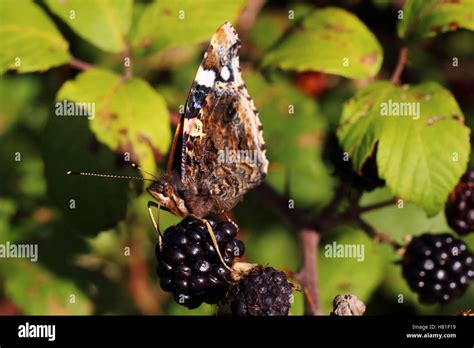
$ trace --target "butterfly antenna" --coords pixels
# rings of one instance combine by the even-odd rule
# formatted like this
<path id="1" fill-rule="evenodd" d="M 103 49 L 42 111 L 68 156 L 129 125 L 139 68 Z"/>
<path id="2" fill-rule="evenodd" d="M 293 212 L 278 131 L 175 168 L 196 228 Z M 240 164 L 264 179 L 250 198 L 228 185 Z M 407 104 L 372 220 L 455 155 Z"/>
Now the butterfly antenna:
<path id="1" fill-rule="evenodd" d="M 153 181 L 155 180 L 132 176 L 117 175 L 107 174 L 97 173 L 83 172 L 69 171 L 65 174 L 69 175 L 84 176 L 89 176 L 105 178 L 120 179 L 143 180 L 141 181 Z"/>
<path id="2" fill-rule="evenodd" d="M 139 166 L 136 163 L 132 162 L 131 165 L 134 169 L 138 170 L 156 179 L 158 179 L 155 175 L 149 172 L 144 170 Z"/>

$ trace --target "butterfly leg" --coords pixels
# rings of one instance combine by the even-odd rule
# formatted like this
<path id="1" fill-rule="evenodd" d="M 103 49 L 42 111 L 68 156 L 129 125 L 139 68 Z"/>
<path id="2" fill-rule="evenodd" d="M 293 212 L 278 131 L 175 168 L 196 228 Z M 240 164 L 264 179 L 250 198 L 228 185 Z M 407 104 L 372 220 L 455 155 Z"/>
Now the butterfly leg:
<path id="1" fill-rule="evenodd" d="M 162 236 L 161 232 L 159 228 L 159 221 L 160 205 L 152 201 L 149 201 L 147 206 L 149 215 L 156 232 L 157 232 L 157 237 L 159 245 L 160 251 L 162 250 Z M 157 210 L 157 214 L 158 224 L 154 217 L 154 215 L 152 209 L 153 207 L 158 209 Z"/>
<path id="2" fill-rule="evenodd" d="M 228 213 L 223 213 L 222 215 L 224 216 L 227 221 L 228 222 L 235 226 L 235 227 L 238 231 L 239 228 L 236 222 L 235 222 L 230 218 L 232 217 L 229 217 Z"/>
<path id="3" fill-rule="evenodd" d="M 213 230 L 211 226 L 207 220 L 203 218 L 199 220 L 203 221 L 206 225 L 207 229 L 212 241 L 215 248 L 218 254 L 220 260 L 223 265 L 229 270 L 231 270 L 229 266 L 227 265 L 223 259 L 218 243 Z"/>

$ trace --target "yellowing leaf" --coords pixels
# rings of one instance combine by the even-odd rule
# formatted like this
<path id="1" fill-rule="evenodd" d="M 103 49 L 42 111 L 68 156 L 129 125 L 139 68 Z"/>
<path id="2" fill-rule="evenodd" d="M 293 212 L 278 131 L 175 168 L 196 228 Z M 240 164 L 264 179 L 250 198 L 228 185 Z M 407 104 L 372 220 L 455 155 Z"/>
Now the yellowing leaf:
<path id="1" fill-rule="evenodd" d="M 230 1 L 212 0 L 203 0 L 199 1 L 189 0 L 176 0 L 172 1 L 156 1 L 145 9 L 140 19 L 136 29 L 131 35 L 133 48 L 142 48 L 154 52 L 163 49 L 182 45 L 193 44 L 209 40 L 216 29 L 226 21 L 232 22 L 236 20 L 239 13 L 243 8 L 246 2 L 245 0 L 234 0 Z"/>
<path id="2" fill-rule="evenodd" d="M 126 49 L 125 37 L 129 30 L 131 23 L 133 0 L 69 0 L 65 1 L 59 0 L 47 0 L 46 3 L 53 13 L 57 15 L 75 31 L 78 35 L 105 51 L 116 53 Z"/>
<path id="3" fill-rule="evenodd" d="M 64 39 L 53 23 L 39 6 L 28 0 L 17 1 L 13 0 L 2 0 L 0 3 L 0 75 L 9 70 L 16 70 L 21 73 L 36 71 L 43 71 L 55 66 L 61 65 L 67 62 L 70 58 L 68 51 L 68 43 Z"/>
<path id="4" fill-rule="evenodd" d="M 20 259 L 12 259 L 10 260 L 2 260 L 2 267 L 0 273 L 4 282 L 5 292 L 8 297 L 14 300 L 15 304 L 27 315 L 90 315 L 93 310 L 93 304 L 84 294 L 81 290 L 74 285 L 71 281 L 59 278 L 37 263 L 32 262 Z"/>
<path id="5" fill-rule="evenodd" d="M 459 28 L 474 30 L 474 2 L 470 0 L 446 1 L 434 0 L 407 0 L 403 8 L 403 18 L 398 24 L 397 30 L 400 37 L 408 39 L 415 39 L 435 36 L 439 33 L 457 30 Z"/>
<path id="6" fill-rule="evenodd" d="M 58 93 L 57 100 L 61 101 L 65 99 L 76 102 L 95 102 L 96 117 L 91 120 L 91 129 L 96 135 L 99 140 L 114 150 L 120 152 L 129 152 L 133 159 L 140 162 L 142 166 L 150 171 L 154 171 L 156 167 L 154 155 L 156 151 L 162 154 L 167 153 L 171 140 L 169 114 L 162 96 L 155 91 L 144 81 L 140 79 L 125 81 L 119 76 L 107 71 L 95 69 L 80 74 L 75 81 L 67 81 Z"/>
<path id="7" fill-rule="evenodd" d="M 451 93 L 435 83 L 426 83 L 411 87 L 400 87 L 381 81 L 373 84 L 360 91 L 355 97 L 347 102 L 344 108 L 338 131 L 338 136 L 344 148 L 351 155 L 355 168 L 359 170 L 378 143 L 377 162 L 379 175 L 386 180 L 387 185 L 395 196 L 420 204 L 429 216 L 433 216 L 441 210 L 448 196 L 466 169 L 470 151 L 469 135 L 471 130 L 465 126 L 463 114 Z"/>
<path id="8" fill-rule="evenodd" d="M 376 76 L 382 64 L 383 54 L 381 47 L 376 38 L 364 24 L 354 15 L 340 8 L 330 7 L 323 9 L 318 9 L 305 16 L 300 25 L 294 28 L 292 32 L 264 57 L 263 65 L 274 66 L 287 70 L 303 71 L 308 70 L 319 71 L 344 76 L 350 78 L 362 78 Z"/>

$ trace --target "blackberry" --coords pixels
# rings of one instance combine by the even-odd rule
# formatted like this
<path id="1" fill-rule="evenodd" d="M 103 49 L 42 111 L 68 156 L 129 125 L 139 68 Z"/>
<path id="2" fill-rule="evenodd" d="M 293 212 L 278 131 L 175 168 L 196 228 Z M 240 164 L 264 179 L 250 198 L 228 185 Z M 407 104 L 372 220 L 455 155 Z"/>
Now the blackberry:
<path id="1" fill-rule="evenodd" d="M 175 226 L 171 226 L 164 233 L 162 251 L 157 244 L 156 252 L 158 260 L 158 267 L 157 272 L 160 279 L 160 284 L 163 290 L 173 293 L 175 301 L 191 309 L 198 307 L 204 302 L 212 304 L 220 302 L 228 290 L 231 279 L 230 271 L 222 264 L 208 231 L 205 223 L 193 217 L 188 217 Z M 236 258 L 242 256 L 244 252 L 244 245 L 242 241 L 234 239 L 237 233 L 237 227 L 228 221 L 218 222 L 213 219 L 208 219 L 218 243 L 220 251 L 226 264 L 230 267 Z"/>
<path id="2" fill-rule="evenodd" d="M 461 179 L 455 189 L 450 195 L 445 207 L 445 214 L 449 226 L 460 235 L 466 235 L 474 231 L 474 171 L 468 171 Z"/>
<path id="3" fill-rule="evenodd" d="M 407 246 L 402 262 L 402 269 L 403 275 L 412 290 L 419 294 L 420 302 L 429 303 L 445 303 L 449 302 L 453 299 L 463 295 L 470 282 L 474 279 L 474 256 L 467 248 L 465 243 L 449 234 L 434 234 L 427 233 L 414 238 Z"/>
<path id="4" fill-rule="evenodd" d="M 292 291 L 293 289 L 284 273 L 269 267 L 257 266 L 232 287 L 228 295 L 228 299 L 232 313 L 235 315 L 243 316 L 247 315 L 254 316 L 285 316 L 289 313 Z"/>
<path id="5" fill-rule="evenodd" d="M 323 158 L 328 162 L 332 164 L 334 168 L 333 174 L 339 178 L 350 187 L 354 187 L 361 191 L 371 191 L 378 187 L 382 187 L 385 185 L 385 181 L 378 176 L 378 171 L 376 163 L 376 156 L 377 146 L 375 147 L 373 155 L 368 158 L 362 167 L 361 174 L 358 174 L 354 169 L 351 159 L 344 160 L 344 151 L 339 142 L 335 133 L 331 132 L 327 136 L 323 152 Z"/>

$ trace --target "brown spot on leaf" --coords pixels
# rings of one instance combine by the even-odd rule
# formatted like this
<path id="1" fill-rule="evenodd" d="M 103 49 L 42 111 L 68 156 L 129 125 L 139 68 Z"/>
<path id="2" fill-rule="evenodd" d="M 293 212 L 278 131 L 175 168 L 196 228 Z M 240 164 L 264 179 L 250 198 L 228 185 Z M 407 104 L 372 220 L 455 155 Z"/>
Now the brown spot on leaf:
<path id="1" fill-rule="evenodd" d="M 327 25 L 326 24 L 326 28 L 330 30 L 333 30 L 338 33 L 352 33 L 352 30 L 345 27 L 342 24 L 338 23 L 332 23 Z"/>
<path id="2" fill-rule="evenodd" d="M 320 133 L 315 132 L 312 132 L 308 133 L 304 133 L 299 135 L 297 139 L 297 141 L 298 145 L 302 148 L 313 148 L 322 142 L 322 137 Z"/>
<path id="3" fill-rule="evenodd" d="M 449 31 L 454 31 L 458 29 L 459 27 L 459 23 L 455 21 L 451 21 L 449 24 Z"/>
<path id="4" fill-rule="evenodd" d="M 426 98 L 424 97 L 426 96 L 422 93 L 418 91 L 414 93 L 413 96 L 416 97 L 414 98 L 418 100 Z"/>
<path id="5" fill-rule="evenodd" d="M 377 58 L 377 54 L 376 51 L 374 51 L 370 53 L 362 56 L 360 58 L 361 63 L 366 66 L 369 66 L 374 64 Z"/>
<path id="6" fill-rule="evenodd" d="M 299 25 L 295 27 L 294 30 L 296 32 L 304 32 L 306 31 L 306 27 L 305 29 L 302 25 Z"/>
<path id="7" fill-rule="evenodd" d="M 454 121 L 461 122 L 463 125 L 464 123 L 462 119 L 461 116 L 457 115 L 452 115 L 451 117 Z"/>
<path id="8" fill-rule="evenodd" d="M 435 116 L 433 116 L 429 118 L 426 122 L 428 126 L 430 126 L 437 122 L 445 119 L 445 116 L 439 115 Z"/>
<path id="9" fill-rule="evenodd" d="M 142 133 L 138 133 L 137 137 L 139 141 L 145 143 L 149 146 L 152 151 L 154 158 L 156 162 L 162 162 L 164 158 L 160 151 L 154 146 L 150 139 L 146 135 Z"/>

